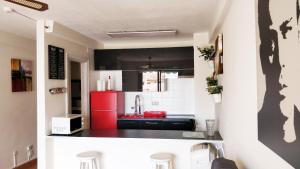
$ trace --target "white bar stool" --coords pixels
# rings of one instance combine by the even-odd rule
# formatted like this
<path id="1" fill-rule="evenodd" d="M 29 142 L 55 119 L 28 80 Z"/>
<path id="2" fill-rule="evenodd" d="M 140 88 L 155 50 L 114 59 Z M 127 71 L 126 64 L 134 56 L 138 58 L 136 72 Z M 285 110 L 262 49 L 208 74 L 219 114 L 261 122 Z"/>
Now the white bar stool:
<path id="1" fill-rule="evenodd" d="M 88 152 L 84 152 L 77 154 L 77 158 L 79 159 L 80 163 L 80 169 L 100 169 L 100 161 L 101 153 L 94 151 L 86 151 Z"/>
<path id="2" fill-rule="evenodd" d="M 150 157 L 152 161 L 153 165 L 153 169 L 174 169 L 173 158 L 174 160 L 174 155 L 170 153 L 158 153 L 151 155 L 151 157 Z"/>

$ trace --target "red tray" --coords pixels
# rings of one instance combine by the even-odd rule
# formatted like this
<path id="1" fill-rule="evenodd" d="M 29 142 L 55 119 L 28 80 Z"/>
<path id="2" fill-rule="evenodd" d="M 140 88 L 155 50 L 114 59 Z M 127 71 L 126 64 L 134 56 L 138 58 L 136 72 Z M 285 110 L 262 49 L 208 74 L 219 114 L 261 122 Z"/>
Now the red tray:
<path id="1" fill-rule="evenodd" d="M 162 118 L 166 117 L 166 112 L 164 111 L 145 111 L 144 113 L 144 117 L 147 118 Z"/>

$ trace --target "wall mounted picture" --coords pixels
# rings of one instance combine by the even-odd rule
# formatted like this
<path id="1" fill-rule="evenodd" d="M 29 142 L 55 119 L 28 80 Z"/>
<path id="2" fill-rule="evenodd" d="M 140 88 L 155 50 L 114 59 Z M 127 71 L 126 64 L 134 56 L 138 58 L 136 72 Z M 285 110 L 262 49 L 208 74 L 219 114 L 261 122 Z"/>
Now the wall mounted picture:
<path id="1" fill-rule="evenodd" d="M 11 58 L 11 69 L 12 87 L 12 92 L 17 92 L 32 91 L 32 61 L 28 60 L 24 60 L 18 59 L 13 58 L 12 60 Z"/>
<path id="2" fill-rule="evenodd" d="M 289 163 L 293 168 L 300 169 L 300 164 L 299 160 L 300 152 L 300 100 L 299 96 L 300 90 L 300 78 L 299 76 L 300 68 L 299 64 L 300 60 L 300 36 L 299 38 L 300 25 L 299 21 L 300 17 L 300 0 L 258 0 L 257 23 L 258 30 L 257 34 L 258 64 L 257 68 L 258 104 L 258 140 Z"/>
<path id="3" fill-rule="evenodd" d="M 216 39 L 215 44 L 216 53 L 215 51 L 214 63 L 214 67 L 215 71 L 214 69 L 215 74 L 223 74 L 223 35 L 221 34 L 220 33 Z"/>

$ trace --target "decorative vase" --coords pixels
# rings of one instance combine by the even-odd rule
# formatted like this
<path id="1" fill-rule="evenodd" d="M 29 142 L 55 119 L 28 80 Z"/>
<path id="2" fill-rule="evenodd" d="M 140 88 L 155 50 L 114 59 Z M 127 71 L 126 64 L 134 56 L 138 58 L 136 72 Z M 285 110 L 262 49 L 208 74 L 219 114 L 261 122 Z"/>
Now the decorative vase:
<path id="1" fill-rule="evenodd" d="M 208 119 L 207 121 L 206 119 L 206 123 L 207 135 L 210 136 L 214 136 L 215 132 L 215 120 L 213 119 Z"/>
<path id="2" fill-rule="evenodd" d="M 221 103 L 222 97 L 221 98 L 221 93 L 217 94 L 212 94 L 212 95 L 214 99 L 215 103 Z"/>
<path id="3" fill-rule="evenodd" d="M 214 68 L 214 60 L 209 60 L 208 63 L 210 68 Z"/>

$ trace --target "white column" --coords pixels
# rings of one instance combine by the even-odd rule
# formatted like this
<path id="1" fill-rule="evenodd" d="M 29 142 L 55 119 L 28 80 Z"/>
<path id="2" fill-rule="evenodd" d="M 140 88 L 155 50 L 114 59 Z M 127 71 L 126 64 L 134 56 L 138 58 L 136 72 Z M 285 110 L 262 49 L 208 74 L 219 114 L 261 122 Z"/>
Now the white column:
<path id="1" fill-rule="evenodd" d="M 45 58 L 46 58 L 45 53 L 45 33 L 44 31 L 45 27 L 44 20 L 38 20 L 36 26 L 36 37 L 37 49 L 36 47 L 37 53 L 37 57 L 36 61 L 37 65 L 37 139 L 38 139 L 37 143 L 38 167 L 40 169 L 46 169 L 46 115 L 45 94 L 46 96 L 45 89 Z"/>

